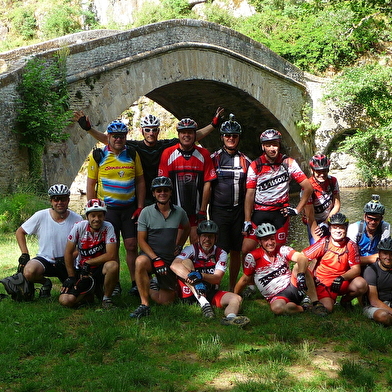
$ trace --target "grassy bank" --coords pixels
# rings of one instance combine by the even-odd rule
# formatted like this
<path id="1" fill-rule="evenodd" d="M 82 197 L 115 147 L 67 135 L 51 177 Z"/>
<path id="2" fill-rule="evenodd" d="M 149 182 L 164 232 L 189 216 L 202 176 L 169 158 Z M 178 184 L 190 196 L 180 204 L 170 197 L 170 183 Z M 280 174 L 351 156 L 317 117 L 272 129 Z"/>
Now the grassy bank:
<path id="1" fill-rule="evenodd" d="M 0 357 L 0 391 L 50 391 L 56 392 L 71 391 L 166 391 L 233 391 L 237 392 L 308 391 L 390 391 L 392 387 L 392 329 L 383 328 L 365 319 L 359 309 L 347 316 L 339 307 L 330 317 L 320 318 L 311 314 L 305 314 L 294 317 L 274 317 L 262 298 L 245 301 L 242 312 L 251 318 L 251 323 L 244 329 L 220 326 L 219 321 L 223 314 L 219 309 L 215 320 L 203 319 L 197 307 L 176 304 L 168 307 L 152 306 L 152 316 L 137 321 L 129 319 L 129 312 L 138 305 L 138 300 L 127 295 L 130 286 L 126 269 L 122 267 L 123 294 L 117 301 L 118 308 L 112 311 L 101 311 L 98 305 L 74 310 L 61 308 L 58 304 L 59 284 L 55 278 L 52 298 L 45 300 L 36 300 L 31 303 L 16 303 L 9 299 L 0 300 L 0 345 L 2 353 Z M 19 252 L 13 237 L 2 236 L 0 244 L 2 277 L 14 272 Z M 1 285 L 0 292 L 5 292 Z"/>

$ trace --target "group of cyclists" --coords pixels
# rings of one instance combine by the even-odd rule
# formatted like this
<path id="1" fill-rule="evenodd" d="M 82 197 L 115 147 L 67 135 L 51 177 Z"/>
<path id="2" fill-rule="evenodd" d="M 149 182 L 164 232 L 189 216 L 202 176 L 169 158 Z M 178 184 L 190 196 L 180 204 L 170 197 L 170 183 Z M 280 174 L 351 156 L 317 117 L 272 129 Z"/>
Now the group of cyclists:
<path id="1" fill-rule="evenodd" d="M 347 310 L 353 307 L 352 300 L 358 297 L 366 316 L 389 326 L 392 322 L 391 294 L 392 282 L 392 243 L 389 224 L 383 220 L 385 209 L 376 194 L 365 206 L 363 219 L 350 225 L 341 208 L 339 188 L 336 178 L 329 174 L 330 159 L 319 153 L 309 161 L 312 174 L 309 179 L 294 159 L 282 153 L 282 136 L 277 129 L 267 129 L 260 134 L 261 155 L 252 161 L 238 149 L 244 131 L 231 113 L 227 121 L 223 121 L 223 108 L 218 108 L 210 124 L 200 130 L 192 118 L 182 118 L 177 125 L 178 138 L 159 140 L 160 120 L 152 114 L 141 119 L 142 141 L 127 140 L 128 128 L 121 120 L 110 123 L 105 134 L 97 131 L 83 111 L 75 112 L 75 119 L 83 129 L 106 146 L 90 153 L 88 166 L 86 220 L 68 209 L 69 188 L 59 183 L 49 189 L 51 208 L 35 214 L 18 229 L 16 236 L 22 253 L 19 273 L 30 283 L 42 283 L 39 296 L 50 296 L 51 276 L 56 276 L 63 282 L 59 302 L 65 306 L 74 307 L 99 296 L 105 309 L 113 307 L 112 297 L 121 293 L 119 278 L 119 243 L 122 235 L 132 284 L 130 294 L 140 296 L 140 304 L 130 315 L 131 319 L 150 315 L 150 298 L 159 304 L 170 304 L 178 298 L 183 302 L 200 304 L 203 316 L 211 318 L 215 316 L 214 307 L 225 308 L 221 324 L 245 326 L 250 318 L 239 314 L 242 300 L 258 289 L 275 314 L 290 314 L 308 311 L 324 316 L 332 312 L 337 302 Z M 310 247 L 299 251 L 286 245 L 290 217 L 300 215 L 307 226 Z M 196 143 L 215 129 L 219 129 L 222 146 L 212 154 Z M 39 234 L 39 253 L 30 260 L 25 237 L 29 234 Z M 290 183 L 293 179 L 301 188 L 300 198 L 295 206 L 290 205 Z M 230 275 L 228 291 L 222 290 L 219 285 L 228 266 Z M 61 243 L 48 245 L 51 236 L 59 237 L 61 226 Z M 2 280 L 6 288 L 10 289 L 11 282 Z"/>

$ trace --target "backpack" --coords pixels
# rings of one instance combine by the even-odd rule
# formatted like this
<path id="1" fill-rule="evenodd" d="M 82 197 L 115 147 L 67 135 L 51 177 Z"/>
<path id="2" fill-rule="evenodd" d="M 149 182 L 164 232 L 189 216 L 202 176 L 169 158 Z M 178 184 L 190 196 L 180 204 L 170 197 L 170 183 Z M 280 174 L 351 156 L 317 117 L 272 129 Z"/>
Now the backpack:
<path id="1" fill-rule="evenodd" d="M 7 292 L 13 300 L 20 302 L 27 301 L 32 301 L 34 297 L 34 284 L 27 281 L 23 274 L 20 272 L 11 276 L 4 278 L 0 281 L 4 286 Z"/>
<path id="2" fill-rule="evenodd" d="M 102 149 L 100 148 L 94 148 L 92 153 L 93 157 L 97 164 L 99 166 L 104 156 L 104 153 Z M 127 158 L 132 160 L 135 161 L 136 157 L 136 150 L 132 147 L 128 145 L 126 145 L 126 150 Z"/>

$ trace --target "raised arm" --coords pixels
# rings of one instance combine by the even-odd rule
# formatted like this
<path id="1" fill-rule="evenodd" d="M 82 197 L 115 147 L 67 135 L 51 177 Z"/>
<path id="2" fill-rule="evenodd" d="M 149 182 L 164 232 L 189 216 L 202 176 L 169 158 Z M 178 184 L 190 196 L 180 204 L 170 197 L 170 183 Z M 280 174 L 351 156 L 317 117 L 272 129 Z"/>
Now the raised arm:
<path id="1" fill-rule="evenodd" d="M 211 122 L 212 123 L 200 129 L 196 132 L 196 141 L 198 141 L 202 139 L 214 130 L 214 129 L 219 127 L 224 110 L 224 108 L 218 107 L 215 114 Z"/>
<path id="2" fill-rule="evenodd" d="M 76 111 L 75 110 L 73 119 L 78 122 L 82 129 L 83 129 L 100 142 L 106 145 L 108 144 L 108 136 L 104 133 L 100 132 L 92 127 L 90 122 L 89 117 L 84 114 L 83 111 Z"/>

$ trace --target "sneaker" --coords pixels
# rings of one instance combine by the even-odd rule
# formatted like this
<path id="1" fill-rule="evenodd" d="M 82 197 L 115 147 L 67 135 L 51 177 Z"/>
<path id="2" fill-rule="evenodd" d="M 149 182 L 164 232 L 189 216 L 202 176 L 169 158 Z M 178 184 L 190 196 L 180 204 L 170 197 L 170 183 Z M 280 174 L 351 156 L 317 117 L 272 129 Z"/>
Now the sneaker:
<path id="1" fill-rule="evenodd" d="M 343 298 L 340 302 L 340 304 L 341 308 L 345 310 L 346 311 L 353 311 L 354 309 L 354 307 L 351 301 L 343 300 Z"/>
<path id="2" fill-rule="evenodd" d="M 300 305 L 303 307 L 304 311 L 312 310 L 312 308 L 313 308 L 311 299 L 307 296 L 305 296 Z"/>
<path id="3" fill-rule="evenodd" d="M 46 278 L 46 279 L 39 291 L 39 298 L 49 298 L 51 295 L 52 283 L 50 279 L 48 278 Z"/>
<path id="4" fill-rule="evenodd" d="M 136 285 L 132 287 L 129 291 L 129 295 L 134 296 L 139 296 L 139 294 L 137 286 Z"/>
<path id="5" fill-rule="evenodd" d="M 106 310 L 109 310 L 115 308 L 115 305 L 113 303 L 111 298 L 108 298 L 102 301 L 102 308 Z"/>
<path id="6" fill-rule="evenodd" d="M 207 303 L 200 309 L 202 309 L 202 313 L 204 317 L 209 318 L 214 318 L 215 316 L 214 310 L 213 310 L 212 306 L 208 303 Z"/>
<path id="7" fill-rule="evenodd" d="M 256 292 L 256 290 L 254 286 L 249 286 L 242 292 L 241 297 L 244 299 L 250 299 Z"/>
<path id="8" fill-rule="evenodd" d="M 156 277 L 153 277 L 150 281 L 150 289 L 155 291 L 159 291 L 160 289 L 158 281 Z"/>
<path id="9" fill-rule="evenodd" d="M 121 282 L 118 282 L 115 287 L 112 293 L 113 298 L 115 296 L 119 296 L 121 294 L 122 290 L 120 283 Z"/>
<path id="10" fill-rule="evenodd" d="M 317 301 L 318 302 L 314 305 L 313 305 L 311 309 L 312 313 L 317 315 L 323 317 L 327 316 L 329 313 L 327 309 L 321 302 Z"/>
<path id="11" fill-rule="evenodd" d="M 248 317 L 244 316 L 238 316 L 229 318 L 226 317 L 221 320 L 221 324 L 224 325 L 235 325 L 240 327 L 244 327 L 246 325 L 250 322 L 250 319 Z"/>
<path id="12" fill-rule="evenodd" d="M 149 316 L 150 314 L 150 307 L 146 305 L 141 304 L 134 312 L 130 313 L 130 317 L 133 318 L 138 318 L 138 319 L 145 316 Z"/>

